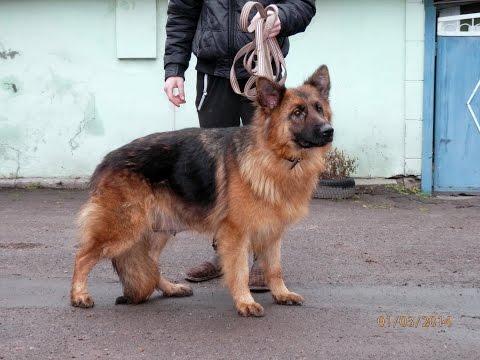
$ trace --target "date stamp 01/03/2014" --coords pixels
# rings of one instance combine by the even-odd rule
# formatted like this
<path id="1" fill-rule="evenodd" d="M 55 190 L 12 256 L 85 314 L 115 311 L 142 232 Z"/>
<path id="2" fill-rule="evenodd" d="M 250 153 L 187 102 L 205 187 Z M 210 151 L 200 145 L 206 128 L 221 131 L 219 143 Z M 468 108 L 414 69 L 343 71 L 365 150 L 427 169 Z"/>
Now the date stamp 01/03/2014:
<path id="1" fill-rule="evenodd" d="M 389 315 L 386 314 L 378 316 L 377 321 L 377 325 L 382 328 L 440 328 L 451 327 L 453 323 L 453 316 L 449 315 L 440 315 L 436 314 L 430 315 L 418 315 L 414 316 L 406 315 Z"/>

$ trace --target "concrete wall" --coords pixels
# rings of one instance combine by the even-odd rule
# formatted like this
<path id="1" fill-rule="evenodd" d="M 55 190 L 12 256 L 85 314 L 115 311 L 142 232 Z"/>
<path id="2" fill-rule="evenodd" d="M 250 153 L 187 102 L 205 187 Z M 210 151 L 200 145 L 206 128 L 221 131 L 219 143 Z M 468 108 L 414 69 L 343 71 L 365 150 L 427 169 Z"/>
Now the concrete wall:
<path id="1" fill-rule="evenodd" d="M 163 49 L 165 37 L 166 1 L 143 0 L 85 0 L 1 0 L 0 5 L 0 97 L 0 177 L 87 176 L 106 152 L 132 139 L 153 132 L 197 126 L 194 104 L 194 59 L 187 74 L 187 105 L 177 111 L 168 103 L 163 93 Z M 421 86 L 420 69 L 422 62 L 423 6 L 421 1 L 403 0 L 317 1 L 318 13 L 307 32 L 292 38 L 291 54 L 287 59 L 290 86 L 298 84 L 323 63 L 329 64 L 333 80 L 332 102 L 335 113 L 336 145 L 359 158 L 358 176 L 386 177 L 407 172 L 416 174 L 420 172 L 421 120 Z M 116 5 L 124 12 L 130 9 L 138 12 L 132 17 L 140 22 L 149 17 L 140 9 L 151 9 L 153 4 L 157 9 L 157 36 L 136 36 L 141 46 L 127 36 L 129 23 L 133 28 L 135 20 L 120 21 L 127 28 L 116 29 Z M 156 41 L 157 59 L 117 59 L 118 42 L 128 54 L 128 42 L 132 43 L 132 52 L 147 50 L 152 58 L 152 41 Z"/>

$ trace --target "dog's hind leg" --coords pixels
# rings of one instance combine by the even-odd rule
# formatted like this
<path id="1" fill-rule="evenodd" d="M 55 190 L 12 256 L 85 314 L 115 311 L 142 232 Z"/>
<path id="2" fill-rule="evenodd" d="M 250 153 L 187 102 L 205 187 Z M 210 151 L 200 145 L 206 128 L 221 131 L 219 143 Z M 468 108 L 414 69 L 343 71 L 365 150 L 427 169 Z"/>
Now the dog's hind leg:
<path id="1" fill-rule="evenodd" d="M 158 258 L 170 236 L 166 233 L 150 233 L 137 243 L 129 250 L 119 256 L 112 259 L 112 263 L 119 276 L 123 286 L 124 295 L 116 299 L 116 304 L 138 304 L 146 301 L 156 289 L 161 290 L 167 296 L 187 296 L 193 294 L 189 286 L 181 284 L 173 284 L 160 275 L 158 267 Z"/>
<path id="2" fill-rule="evenodd" d="M 71 291 L 71 305 L 85 308 L 92 307 L 94 303 L 87 290 L 87 278 L 89 273 L 98 261 L 103 258 L 113 258 L 127 251 L 133 247 L 135 243 L 141 240 L 140 235 L 146 227 L 146 223 L 135 219 L 143 219 L 141 208 L 132 206 L 126 207 L 120 207 L 116 202 L 111 199 L 98 198 L 88 202 L 80 212 L 79 219 L 81 242 L 81 246 L 77 253 L 75 263 Z"/>
<path id="3" fill-rule="evenodd" d="M 176 284 L 171 282 L 159 273 L 158 283 L 157 286 L 157 290 L 162 291 L 163 295 L 169 297 L 182 297 L 194 295 L 191 287 L 186 284 Z M 153 261 L 157 262 L 161 252 L 171 236 L 169 233 L 157 232 L 153 232 L 150 237 L 150 249 L 149 254 Z"/>
<path id="4" fill-rule="evenodd" d="M 181 283 L 176 284 L 171 282 L 167 279 L 161 275 L 160 275 L 158 284 L 157 289 L 163 292 L 163 295 L 167 297 L 184 297 L 193 295 L 193 291 L 189 285 Z"/>
<path id="5" fill-rule="evenodd" d="M 71 305 L 73 306 L 87 308 L 93 307 L 94 302 L 87 290 L 87 278 L 89 273 L 95 265 L 100 259 L 100 253 L 99 248 L 90 243 L 85 243 L 77 253 L 75 262 L 73 278 L 72 277 L 71 298 Z"/>
<path id="6" fill-rule="evenodd" d="M 103 258 L 111 258 L 120 254 L 130 253 L 132 248 L 136 248 L 135 244 L 135 240 L 128 240 L 119 236 L 114 236 L 113 232 L 107 233 L 99 230 L 93 226 L 83 229 L 81 246 L 77 253 L 75 261 L 71 290 L 71 306 L 87 308 L 92 307 L 94 303 L 87 290 L 87 279 L 88 275 L 97 262 Z M 150 260 L 147 255 L 147 260 Z"/>
<path id="7" fill-rule="evenodd" d="M 112 264 L 122 283 L 123 287 L 123 296 L 116 299 L 116 304 L 138 304 L 146 301 L 157 287 L 159 276 L 157 264 L 151 257 L 149 253 L 149 239 L 146 237 L 137 242 L 128 250 L 117 256 L 112 259 Z"/>

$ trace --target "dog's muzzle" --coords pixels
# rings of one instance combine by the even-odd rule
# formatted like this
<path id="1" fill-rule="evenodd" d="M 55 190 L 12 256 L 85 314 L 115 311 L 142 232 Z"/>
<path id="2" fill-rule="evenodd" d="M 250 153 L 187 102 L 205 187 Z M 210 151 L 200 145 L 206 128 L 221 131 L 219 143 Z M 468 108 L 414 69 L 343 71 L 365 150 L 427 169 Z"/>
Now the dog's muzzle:
<path id="1" fill-rule="evenodd" d="M 295 137 L 295 141 L 300 147 L 304 148 L 321 147 L 327 145 L 333 141 L 334 130 L 332 126 L 327 123 L 313 125 L 313 129 L 307 133 L 303 132 L 299 134 Z"/>

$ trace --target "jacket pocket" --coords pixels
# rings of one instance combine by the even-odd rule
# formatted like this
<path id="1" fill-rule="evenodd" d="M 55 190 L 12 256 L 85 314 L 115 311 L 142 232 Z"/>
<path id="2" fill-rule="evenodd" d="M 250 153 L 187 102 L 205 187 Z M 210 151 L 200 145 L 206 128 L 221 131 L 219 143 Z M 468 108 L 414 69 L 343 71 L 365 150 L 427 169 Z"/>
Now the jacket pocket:
<path id="1" fill-rule="evenodd" d="M 216 43 L 211 41 L 214 36 L 218 41 L 218 34 L 208 30 L 197 29 L 193 41 L 192 51 L 197 58 L 207 59 L 211 60 L 216 59 L 222 56 L 221 51 L 218 47 L 213 46 L 212 43 L 214 44 Z"/>

